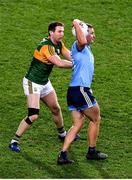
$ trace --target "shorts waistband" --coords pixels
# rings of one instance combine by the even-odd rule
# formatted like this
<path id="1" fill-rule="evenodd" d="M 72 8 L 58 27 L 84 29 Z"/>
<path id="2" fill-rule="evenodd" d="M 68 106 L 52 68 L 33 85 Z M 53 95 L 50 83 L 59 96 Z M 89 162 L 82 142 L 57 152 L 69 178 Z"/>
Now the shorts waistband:
<path id="1" fill-rule="evenodd" d="M 77 89 L 84 88 L 84 90 L 90 90 L 90 88 L 88 87 L 76 86 L 69 86 L 69 88 L 73 89 Z"/>

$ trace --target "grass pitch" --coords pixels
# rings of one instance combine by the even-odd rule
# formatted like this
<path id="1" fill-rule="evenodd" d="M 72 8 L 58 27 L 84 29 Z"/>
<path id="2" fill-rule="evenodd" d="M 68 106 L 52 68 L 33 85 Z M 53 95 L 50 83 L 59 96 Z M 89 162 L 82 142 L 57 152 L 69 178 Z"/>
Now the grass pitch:
<path id="1" fill-rule="evenodd" d="M 132 30 L 131 21 L 132 17 L 131 10 L 132 4 L 131 0 L 76 0 L 71 1 L 67 0 L 0 0 L 0 44 L 1 48 L 0 55 L 0 85 L 1 83 L 0 94 L 0 178 L 46 179 L 53 178 L 77 178 L 84 179 L 99 178 L 103 179 L 112 178 L 132 178 L 132 105 L 132 62 L 131 64 L 132 55 L 131 51 L 132 43 L 131 28 Z M 22 87 L 22 79 L 31 61 L 34 49 L 44 36 L 47 36 L 47 27 L 50 22 L 55 21 L 61 21 L 65 23 L 65 43 L 69 49 L 75 38 L 71 35 L 71 23 L 74 18 L 81 19 L 94 25 L 96 36 L 97 37 L 92 49 L 95 57 L 95 74 L 92 88 L 95 96 L 100 104 L 102 120 L 101 124 L 100 135 L 97 146 L 101 150 L 107 153 L 110 157 L 105 161 L 87 161 L 85 155 L 87 150 L 86 137 L 86 130 L 88 123 L 87 119 L 80 133 L 82 139 L 72 144 L 70 151 L 70 155 L 77 163 L 67 166 L 57 166 L 56 161 L 57 155 L 61 145 L 57 138 L 57 132 L 55 126 L 52 121 L 52 116 L 46 107 L 41 104 L 40 118 L 24 135 L 21 140 L 21 146 L 22 150 L 19 154 L 9 151 L 8 144 L 19 124 L 21 120 L 26 114 L 27 110 Z M 66 100 L 66 91 L 70 80 L 71 70 L 67 70 L 55 68 L 50 78 L 53 84 L 56 89 L 63 114 L 66 128 L 68 129 L 71 125 L 71 120 L 70 113 L 67 109 Z"/>

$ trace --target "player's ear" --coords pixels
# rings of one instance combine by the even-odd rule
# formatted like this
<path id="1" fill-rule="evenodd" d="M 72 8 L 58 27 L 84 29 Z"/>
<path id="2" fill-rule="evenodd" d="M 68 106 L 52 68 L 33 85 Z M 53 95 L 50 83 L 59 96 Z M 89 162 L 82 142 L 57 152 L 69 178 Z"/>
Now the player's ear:
<path id="1" fill-rule="evenodd" d="M 53 31 L 49 31 L 49 34 L 52 35 L 53 33 Z"/>

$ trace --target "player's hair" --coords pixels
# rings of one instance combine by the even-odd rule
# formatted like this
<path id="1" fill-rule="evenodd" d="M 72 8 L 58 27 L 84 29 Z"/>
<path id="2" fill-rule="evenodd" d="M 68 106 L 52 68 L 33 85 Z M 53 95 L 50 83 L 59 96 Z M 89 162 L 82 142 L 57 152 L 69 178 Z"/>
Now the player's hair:
<path id="1" fill-rule="evenodd" d="M 88 23 L 85 24 L 89 27 L 87 28 L 93 28 L 93 25 Z"/>
<path id="2" fill-rule="evenodd" d="M 63 26 L 64 28 L 64 24 L 60 22 L 53 22 L 49 24 L 48 29 L 48 34 L 50 30 L 51 31 L 55 32 L 57 26 Z M 50 34 L 49 33 L 49 35 L 50 35 Z"/>

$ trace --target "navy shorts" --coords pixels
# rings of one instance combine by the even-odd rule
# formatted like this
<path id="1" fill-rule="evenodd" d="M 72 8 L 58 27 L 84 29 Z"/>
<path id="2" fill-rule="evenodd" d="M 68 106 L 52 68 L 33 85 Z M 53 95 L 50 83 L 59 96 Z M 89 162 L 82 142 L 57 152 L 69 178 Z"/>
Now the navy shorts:
<path id="1" fill-rule="evenodd" d="M 72 110 L 82 111 L 86 109 L 90 108 L 96 105 L 97 103 L 95 98 L 92 94 L 92 90 L 90 88 L 77 86 L 75 87 L 69 87 L 67 93 L 67 103 L 69 110 L 74 111 Z"/>

